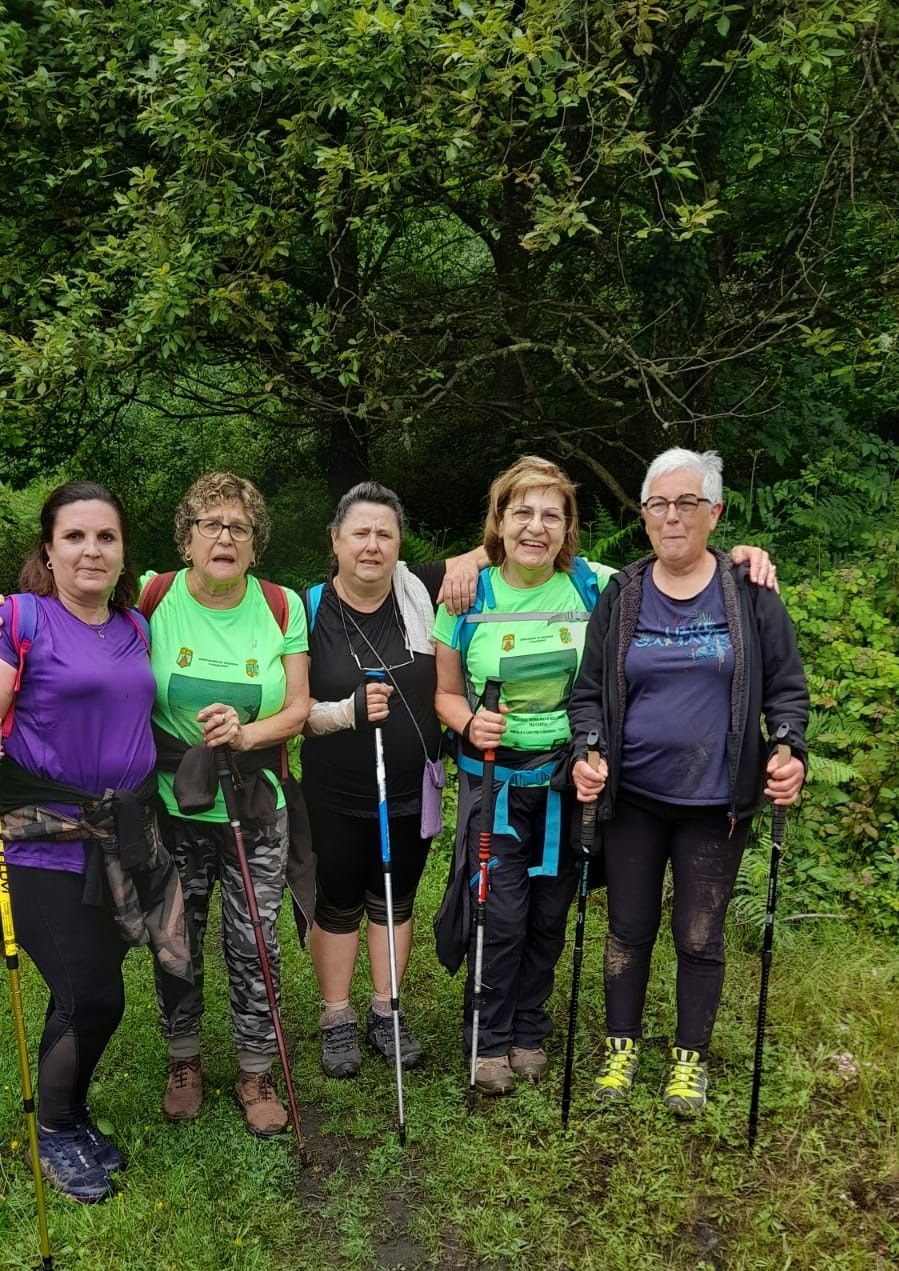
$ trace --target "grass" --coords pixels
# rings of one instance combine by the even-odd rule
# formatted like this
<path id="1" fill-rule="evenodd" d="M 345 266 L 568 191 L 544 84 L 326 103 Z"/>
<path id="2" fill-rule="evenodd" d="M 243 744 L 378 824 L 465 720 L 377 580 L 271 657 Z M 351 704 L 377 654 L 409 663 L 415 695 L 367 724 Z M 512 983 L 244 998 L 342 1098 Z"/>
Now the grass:
<path id="1" fill-rule="evenodd" d="M 169 1126 L 159 1112 L 165 1059 L 156 1026 L 149 961 L 144 951 L 128 955 L 128 1013 L 103 1060 L 91 1096 L 95 1117 L 110 1122 L 130 1161 L 116 1198 L 99 1207 L 79 1207 L 49 1192 L 49 1216 L 56 1267 L 64 1271 L 251 1271 L 435 1267 L 510 1271 L 514 1268 L 705 1271 L 883 1271 L 899 1262 L 899 952 L 841 924 L 781 926 L 776 933 L 759 1146 L 753 1158 L 744 1149 L 758 979 L 757 940 L 744 927 L 730 926 L 728 975 L 710 1063 L 712 1100 L 696 1123 L 679 1124 L 661 1110 L 658 1093 L 674 1017 L 672 948 L 667 933 L 660 937 L 648 1002 L 645 1045 L 636 1092 L 627 1107 L 599 1108 L 589 1096 L 601 1035 L 601 893 L 590 899 L 572 1116 L 568 1133 L 559 1126 L 559 1101 L 570 961 L 563 958 L 547 1084 L 467 1111 L 459 1035 L 461 980 L 447 977 L 432 953 L 429 922 L 446 876 L 446 854 L 433 853 L 419 899 L 419 939 L 404 994 L 410 1021 L 427 1046 L 427 1063 L 406 1080 L 408 1147 L 397 1145 L 392 1073 L 370 1057 L 356 1082 L 326 1081 L 318 1066 L 316 989 L 307 956 L 300 952 L 285 910 L 282 925 L 285 965 L 284 1016 L 313 1164 L 298 1172 L 288 1138 L 261 1144 L 244 1132 L 230 1092 L 235 1074 L 224 977 L 214 926 L 209 934 L 204 1059 L 208 1098 L 200 1121 L 190 1126 Z M 30 1268 L 37 1260 L 37 1236 L 5 980 L 0 1007 L 0 1268 Z M 24 985 L 32 1053 L 39 1031 L 45 992 L 32 967 L 25 966 Z M 365 1008 L 364 981 L 359 977 L 356 1005 Z"/>

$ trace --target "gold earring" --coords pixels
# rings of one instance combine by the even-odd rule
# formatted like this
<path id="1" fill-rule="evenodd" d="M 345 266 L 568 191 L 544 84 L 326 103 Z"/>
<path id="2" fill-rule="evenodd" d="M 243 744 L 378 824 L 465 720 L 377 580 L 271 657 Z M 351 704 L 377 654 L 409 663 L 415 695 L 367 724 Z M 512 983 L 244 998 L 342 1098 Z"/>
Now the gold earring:
<path id="1" fill-rule="evenodd" d="M 51 562 L 48 557 L 45 563 L 46 563 L 46 568 L 51 571 L 53 567 Z"/>

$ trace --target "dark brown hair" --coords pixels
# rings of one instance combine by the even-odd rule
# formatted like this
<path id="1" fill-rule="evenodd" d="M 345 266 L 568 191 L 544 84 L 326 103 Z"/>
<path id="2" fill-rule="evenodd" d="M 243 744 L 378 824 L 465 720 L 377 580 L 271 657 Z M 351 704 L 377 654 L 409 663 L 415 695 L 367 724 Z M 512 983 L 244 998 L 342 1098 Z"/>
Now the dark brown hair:
<path id="1" fill-rule="evenodd" d="M 53 574 L 47 564 L 46 548 L 53 540 L 57 515 L 62 508 L 82 501 L 97 501 L 109 505 L 117 514 L 123 542 L 123 571 L 108 602 L 112 608 L 125 609 L 133 604 L 137 590 L 137 574 L 129 556 L 127 519 L 123 506 L 115 495 L 104 486 L 97 483 L 84 481 L 70 481 L 53 490 L 43 504 L 40 515 L 40 529 L 36 545 L 23 564 L 19 577 L 19 590 L 42 596 L 54 596 L 58 594 Z"/>

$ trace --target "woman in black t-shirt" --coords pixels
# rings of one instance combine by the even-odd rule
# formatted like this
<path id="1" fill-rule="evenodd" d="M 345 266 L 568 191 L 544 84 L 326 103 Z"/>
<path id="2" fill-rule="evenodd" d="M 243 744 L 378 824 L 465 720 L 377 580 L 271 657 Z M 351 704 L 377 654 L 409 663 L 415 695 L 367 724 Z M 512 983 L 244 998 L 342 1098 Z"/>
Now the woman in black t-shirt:
<path id="1" fill-rule="evenodd" d="M 389 815 L 398 978 L 401 982 L 411 951 L 413 904 L 433 832 L 422 804 L 423 783 L 440 751 L 440 730 L 433 706 L 436 677 L 431 631 L 436 603 L 444 599 L 460 612 L 471 604 L 483 555 L 481 549 L 441 563 L 407 566 L 398 560 L 405 516 L 396 494 L 375 482 L 357 484 L 341 499 L 329 531 L 337 568 L 325 585 L 308 592 L 311 710 L 302 751 L 303 787 L 317 860 L 316 901 L 310 948 L 322 996 L 321 1032 L 323 1069 L 331 1077 L 355 1077 L 361 1063 L 356 1016 L 349 1000 L 363 914 L 367 914 L 367 941 L 372 973 L 372 998 L 367 1020 L 367 1040 L 375 1051 L 394 1063 L 394 1038 L 391 1020 L 385 896 L 381 861 L 373 725 L 383 728 Z M 400 1056 L 403 1067 L 414 1067 L 423 1050 L 401 1017 Z M 365 681 L 365 670 L 383 671 L 383 681 Z"/>

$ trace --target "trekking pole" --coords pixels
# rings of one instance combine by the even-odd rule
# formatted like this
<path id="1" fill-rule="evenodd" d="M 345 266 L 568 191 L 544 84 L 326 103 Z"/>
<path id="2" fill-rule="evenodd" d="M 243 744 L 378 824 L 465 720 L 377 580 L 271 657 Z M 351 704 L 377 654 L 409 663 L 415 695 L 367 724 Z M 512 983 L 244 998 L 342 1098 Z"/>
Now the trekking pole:
<path id="1" fill-rule="evenodd" d="M 274 984 L 270 962 L 264 936 L 254 887 L 249 868 L 239 815 L 235 790 L 226 746 L 215 747 L 215 764 L 233 836 L 235 849 L 261 968 L 279 1056 L 282 1067 L 300 1163 L 305 1166 L 307 1160 L 302 1129 Z"/>
<path id="2" fill-rule="evenodd" d="M 583 956 L 589 873 L 589 869 L 596 823 L 597 803 L 596 799 L 583 805 L 580 846 L 581 850 L 581 868 L 573 958 L 572 981 L 568 1023 L 568 1030 L 561 1110 L 562 1125 L 567 1128 L 571 1099 L 576 1023 Z M 596 748 L 599 740 L 599 732 L 593 729 L 587 736 L 587 762 L 595 770 L 599 769 L 600 756 Z"/>
<path id="3" fill-rule="evenodd" d="M 482 777 L 478 858 L 478 887 L 475 923 L 476 933 L 473 997 L 472 1034 L 468 1100 L 471 1107 L 476 1097 L 476 1078 L 480 1017 L 482 997 L 483 956 L 489 877 L 489 868 L 494 808 L 494 782 L 495 748 L 484 750 Z M 497 713 L 502 681 L 489 678 L 484 685 L 483 704 L 486 711 Z"/>
<path id="4" fill-rule="evenodd" d="M 53 1264 L 47 1219 L 45 1194 L 40 1162 L 38 1133 L 34 1098 L 28 1054 L 19 973 L 19 963 L 12 912 L 1 822 L 0 823 L 0 921 L 6 965 L 9 976 L 11 1001 L 22 1090 L 22 1104 L 26 1119 L 37 1214 L 39 1245 L 41 1256 L 40 1271 L 52 1271 Z"/>
<path id="5" fill-rule="evenodd" d="M 405 1147 L 406 1137 L 402 1062 L 400 1040 L 400 1019 L 399 982 L 396 949 L 396 932 L 393 907 L 392 884 L 392 867 L 387 800 L 386 775 L 383 746 L 383 730 L 377 723 L 374 728 L 381 858 L 384 881 L 386 907 L 391 1010 L 393 1025 L 398 1115 L 398 1133 L 400 1145 Z M 386 676 L 381 670 L 366 670 L 366 679 L 373 682 L 383 682 Z"/>
<path id="6" fill-rule="evenodd" d="M 786 807 L 774 805 L 772 809 L 772 842 L 761 965 L 761 975 L 755 1046 L 753 1077 L 748 1126 L 748 1144 L 750 1152 L 754 1147 L 757 1133 L 759 1101 L 763 1063 L 763 1052 L 766 1024 L 769 980 L 773 943 L 773 929 L 779 868 L 785 831 L 786 817 Z M 777 748 L 777 766 L 781 767 L 789 761 L 791 753 L 789 745 L 778 743 Z M 784 722 L 777 731 L 776 738 L 785 738 L 789 732 L 789 726 Z"/>

